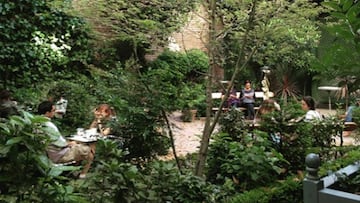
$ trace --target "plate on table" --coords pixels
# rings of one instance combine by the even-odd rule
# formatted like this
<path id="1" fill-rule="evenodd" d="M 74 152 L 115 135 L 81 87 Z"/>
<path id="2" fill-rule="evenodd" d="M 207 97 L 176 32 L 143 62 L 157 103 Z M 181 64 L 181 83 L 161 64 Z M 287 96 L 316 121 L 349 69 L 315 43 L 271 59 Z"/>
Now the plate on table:
<path id="1" fill-rule="evenodd" d="M 83 136 L 75 135 L 70 137 L 67 139 L 80 142 L 92 142 L 97 141 L 97 137 L 93 136 L 95 137 L 85 137 Z"/>

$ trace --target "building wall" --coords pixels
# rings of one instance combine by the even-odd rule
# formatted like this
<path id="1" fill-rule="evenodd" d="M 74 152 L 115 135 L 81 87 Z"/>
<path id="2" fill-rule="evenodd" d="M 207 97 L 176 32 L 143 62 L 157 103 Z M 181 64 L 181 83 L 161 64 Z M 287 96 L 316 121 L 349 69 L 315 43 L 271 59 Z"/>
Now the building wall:
<path id="1" fill-rule="evenodd" d="M 196 11 L 190 13 L 188 19 L 188 23 L 186 23 L 184 27 L 178 32 L 173 34 L 172 38 L 179 47 L 180 51 L 184 51 L 195 48 L 200 49 L 206 51 L 206 44 L 208 37 L 208 33 L 209 25 L 206 20 L 207 18 L 208 20 L 207 14 L 204 8 L 205 7 L 200 6 Z"/>
<path id="2" fill-rule="evenodd" d="M 208 30 L 209 32 L 208 14 L 203 6 L 199 6 L 197 10 L 189 14 L 188 21 L 185 25 L 180 31 L 175 33 L 170 37 L 170 41 L 169 48 L 174 51 L 185 51 L 190 49 L 194 49 L 194 48 L 203 50 L 204 51 L 208 51 L 206 46 L 209 38 Z M 220 67 L 216 66 L 213 73 L 216 81 L 221 81 L 224 77 L 224 70 Z"/>

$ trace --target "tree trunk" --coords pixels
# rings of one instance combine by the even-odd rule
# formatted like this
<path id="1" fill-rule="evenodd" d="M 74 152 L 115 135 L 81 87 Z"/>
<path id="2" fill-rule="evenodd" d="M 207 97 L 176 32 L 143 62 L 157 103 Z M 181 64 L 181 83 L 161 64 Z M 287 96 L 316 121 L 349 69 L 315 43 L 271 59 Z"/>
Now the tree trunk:
<path id="1" fill-rule="evenodd" d="M 216 0 L 210 0 L 209 9 L 211 12 L 210 19 L 211 19 L 209 27 L 209 52 L 210 64 L 208 72 L 208 76 L 206 88 L 206 100 L 207 104 L 206 111 L 206 118 L 198 157 L 195 169 L 195 175 L 201 177 L 202 177 L 205 166 L 208 148 L 212 132 L 213 132 L 221 114 L 221 110 L 218 111 L 216 113 L 212 122 L 211 123 L 212 105 L 212 100 L 211 96 L 214 76 L 213 69 L 215 68 L 216 64 L 215 58 L 216 54 L 216 48 L 215 44 L 216 40 Z M 239 52 L 238 57 L 233 75 L 227 88 L 226 93 L 219 106 L 220 110 L 223 106 L 228 97 L 236 77 L 238 74 L 245 66 L 249 61 L 256 50 L 255 46 L 252 52 L 246 60 L 244 60 L 243 55 L 247 43 L 249 32 L 251 28 L 255 13 L 256 4 L 257 0 L 253 0 L 251 10 L 249 17 L 246 31 L 244 36 L 242 40 L 242 46 Z"/>

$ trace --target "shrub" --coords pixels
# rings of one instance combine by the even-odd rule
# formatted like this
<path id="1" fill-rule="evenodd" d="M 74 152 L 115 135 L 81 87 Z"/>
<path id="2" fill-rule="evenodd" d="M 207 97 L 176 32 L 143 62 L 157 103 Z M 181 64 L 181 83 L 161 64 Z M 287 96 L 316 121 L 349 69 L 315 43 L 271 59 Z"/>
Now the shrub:
<path id="1" fill-rule="evenodd" d="M 69 166 L 54 166 L 45 154 L 45 148 L 50 139 L 43 133 L 46 129 L 41 128 L 41 123 L 48 121 L 44 118 L 39 116 L 34 116 L 24 111 L 22 116 L 12 116 L 10 119 L 0 123 L 0 187 L 0 200 L 8 202 L 80 202 L 84 202 L 82 198 L 73 192 L 72 187 L 64 185 L 67 179 L 60 174 L 64 171 L 78 169 L 77 167 Z"/>
<path id="2" fill-rule="evenodd" d="M 94 165 L 94 171 L 90 177 L 80 187 L 81 193 L 86 194 L 90 202 L 168 202 L 206 202 L 214 202 L 215 194 L 215 188 L 200 178 L 188 173 L 181 175 L 173 162 L 155 161 L 145 163 L 141 167 L 137 167 L 126 161 L 124 157 L 126 153 L 118 148 L 116 143 L 108 140 L 100 141 L 97 150 L 97 156 Z"/>
<path id="3" fill-rule="evenodd" d="M 269 141 L 262 137 L 261 133 L 256 134 L 256 139 L 252 139 L 250 134 L 244 135 L 241 142 L 235 141 L 229 135 L 221 133 L 215 136 L 214 141 L 210 144 L 208 156 L 208 167 L 207 176 L 209 181 L 213 183 L 221 184 L 225 183 L 226 178 L 232 179 L 235 186 L 243 191 L 263 185 L 265 185 L 275 180 L 281 172 L 279 165 L 279 163 L 285 161 L 279 153 L 269 147 Z"/>
<path id="4" fill-rule="evenodd" d="M 227 202 L 238 203 L 244 203 L 242 202 L 251 203 L 285 203 L 292 202 L 294 203 L 299 202 L 303 202 L 302 195 L 302 182 L 296 178 L 290 177 L 282 182 L 278 182 L 271 185 L 267 187 L 259 188 L 252 190 L 239 194 L 237 194 L 230 198 Z"/>

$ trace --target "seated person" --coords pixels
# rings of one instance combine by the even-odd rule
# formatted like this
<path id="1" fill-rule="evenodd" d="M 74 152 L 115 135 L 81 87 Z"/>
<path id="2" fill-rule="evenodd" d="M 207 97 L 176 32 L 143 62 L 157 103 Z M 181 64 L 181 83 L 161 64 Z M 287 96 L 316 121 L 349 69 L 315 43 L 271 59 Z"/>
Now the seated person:
<path id="1" fill-rule="evenodd" d="M 271 99 L 268 99 L 264 100 L 262 104 L 261 104 L 256 117 L 261 120 L 264 116 L 275 111 L 281 111 L 280 106 L 275 100 Z M 269 133 L 271 139 L 274 143 L 278 144 L 281 142 L 281 138 L 280 133 L 270 132 L 272 133 Z M 271 120 L 274 121 L 276 120 L 272 117 Z"/>
<path id="2" fill-rule="evenodd" d="M 353 122 L 353 118 L 352 114 L 354 109 L 360 106 L 360 99 L 356 99 L 356 101 L 355 105 L 353 105 L 349 106 L 349 107 L 345 114 L 345 120 L 343 121 L 348 122 Z"/>
<path id="3" fill-rule="evenodd" d="M 227 99 L 227 102 L 225 103 L 225 107 L 229 108 L 230 107 L 239 107 L 240 105 L 240 99 L 238 98 L 236 93 L 238 92 L 236 90 L 233 86 L 230 91 L 229 95 Z M 222 92 L 222 97 L 224 97 L 225 93 L 225 91 Z"/>
<path id="4" fill-rule="evenodd" d="M 0 118 L 9 118 L 9 116 L 19 114 L 19 109 L 16 102 L 11 100 L 11 93 L 7 90 L 1 90 L 0 93 Z"/>
<path id="5" fill-rule="evenodd" d="M 353 105 L 349 106 L 349 107 L 345 114 L 343 118 L 344 118 L 344 122 L 353 122 L 353 113 L 354 109 L 358 108 L 360 105 L 360 99 L 356 99 L 356 101 L 355 105 Z M 343 132 L 343 136 L 345 137 L 351 135 L 352 131 L 353 130 L 344 130 Z"/>
<path id="6" fill-rule="evenodd" d="M 262 116 L 275 111 L 275 110 L 279 111 L 281 110 L 280 106 L 275 100 L 271 99 L 268 99 L 264 100 L 262 104 L 261 104 L 257 114 L 260 119 L 261 119 L 261 115 Z"/>
<path id="7" fill-rule="evenodd" d="M 107 122 L 115 118 L 116 115 L 114 110 L 110 105 L 106 104 L 101 104 L 94 110 L 94 114 L 95 118 L 92 123 L 91 122 L 90 128 L 97 128 L 99 133 L 103 136 L 106 136 L 110 134 L 111 132 L 111 128 L 108 126 L 106 126 Z"/>
<path id="8" fill-rule="evenodd" d="M 314 99 L 310 96 L 304 96 L 301 101 L 301 106 L 304 111 L 306 111 L 306 112 L 305 116 L 304 121 L 308 122 L 312 120 L 322 120 L 322 117 L 320 113 L 315 110 L 315 103 Z"/>
<path id="9" fill-rule="evenodd" d="M 245 115 L 249 120 L 253 120 L 255 115 L 254 105 L 255 101 L 255 92 L 252 88 L 251 86 L 251 82 L 248 80 L 246 81 L 245 82 L 245 86 L 241 93 L 241 97 L 240 99 L 242 103 L 243 107 L 247 108 L 246 109 Z"/>
<path id="10" fill-rule="evenodd" d="M 40 103 L 38 107 L 38 113 L 44 116 L 49 120 L 45 124 L 45 128 L 47 128 L 56 135 L 58 135 L 57 140 L 52 140 L 51 144 L 47 148 L 47 152 L 49 159 L 56 163 L 65 163 L 73 161 L 79 162 L 85 160 L 87 161 L 83 168 L 78 178 L 85 178 L 87 173 L 94 158 L 94 152 L 90 146 L 83 144 L 79 144 L 74 141 L 67 141 L 61 134 L 55 124 L 51 122 L 51 118 L 53 118 L 55 113 L 55 106 L 49 101 L 45 101 Z"/>

